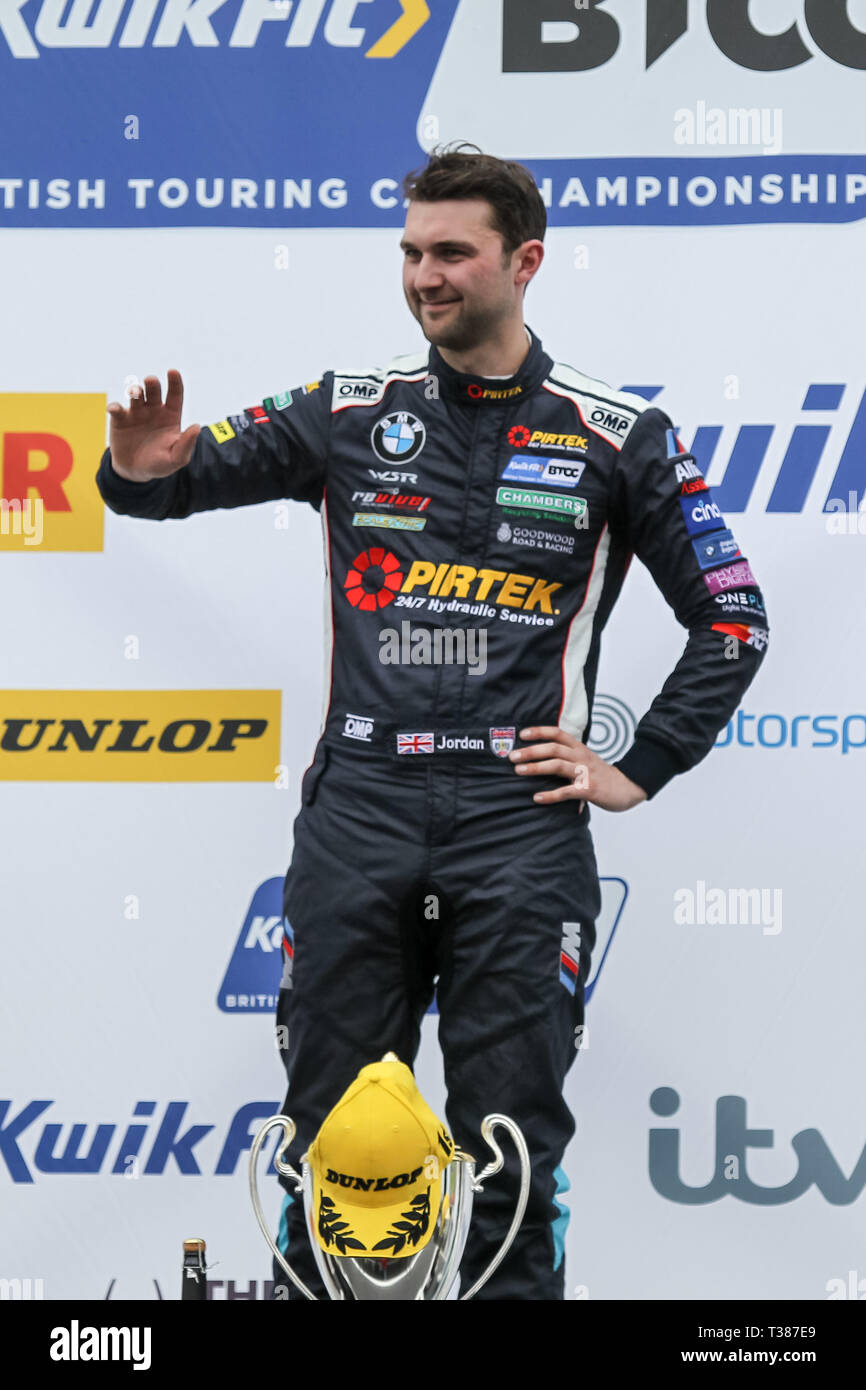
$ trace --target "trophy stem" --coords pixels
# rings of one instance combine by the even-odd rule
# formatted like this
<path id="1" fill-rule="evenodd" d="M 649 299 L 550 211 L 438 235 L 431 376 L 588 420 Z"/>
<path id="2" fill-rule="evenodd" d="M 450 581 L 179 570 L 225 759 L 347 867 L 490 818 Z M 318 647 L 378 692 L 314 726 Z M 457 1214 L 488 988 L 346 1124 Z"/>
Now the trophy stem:
<path id="1" fill-rule="evenodd" d="M 517 1150 L 521 1167 L 521 1177 L 517 1203 L 512 1221 L 504 1239 L 488 1267 L 465 1294 L 461 1294 L 460 1301 L 470 1300 L 489 1279 L 499 1266 L 510 1248 L 525 1214 L 530 1184 L 530 1160 L 527 1146 L 521 1130 L 509 1117 L 499 1114 L 493 1114 L 486 1117 L 482 1123 L 482 1135 L 495 1155 L 494 1162 L 484 1169 L 474 1184 L 474 1191 L 482 1190 L 484 1180 L 500 1171 L 504 1162 L 502 1152 L 493 1136 L 494 1129 L 498 1126 L 505 1128 L 511 1136 Z"/>
<path id="2" fill-rule="evenodd" d="M 256 1217 L 263 1235 L 274 1257 L 297 1289 L 310 1301 L 317 1301 L 316 1297 L 290 1267 L 272 1238 L 263 1213 L 257 1188 L 256 1171 L 258 1157 L 264 1142 L 272 1130 L 280 1128 L 285 1136 L 275 1156 L 274 1163 L 278 1172 L 295 1180 L 296 1189 L 302 1188 L 302 1179 L 283 1157 L 294 1138 L 296 1126 L 288 1116 L 276 1115 L 262 1125 L 251 1146 L 249 1176 L 251 1197 Z"/>

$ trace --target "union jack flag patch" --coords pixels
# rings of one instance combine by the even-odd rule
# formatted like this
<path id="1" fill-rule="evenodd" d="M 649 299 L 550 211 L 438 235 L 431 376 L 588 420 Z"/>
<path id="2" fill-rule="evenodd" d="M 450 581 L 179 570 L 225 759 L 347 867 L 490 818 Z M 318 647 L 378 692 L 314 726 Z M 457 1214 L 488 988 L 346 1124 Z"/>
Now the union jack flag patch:
<path id="1" fill-rule="evenodd" d="M 434 750 L 434 732 L 397 734 L 397 751 L 398 755 L 407 754 L 432 754 Z"/>

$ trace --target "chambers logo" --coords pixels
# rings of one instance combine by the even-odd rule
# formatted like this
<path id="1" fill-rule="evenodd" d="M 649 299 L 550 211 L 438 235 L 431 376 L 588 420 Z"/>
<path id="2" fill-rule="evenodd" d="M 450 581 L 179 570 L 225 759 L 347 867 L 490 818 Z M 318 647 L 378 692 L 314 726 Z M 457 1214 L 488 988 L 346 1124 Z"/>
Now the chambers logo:
<path id="1" fill-rule="evenodd" d="M 107 396 L 96 394 L 22 394 L 0 393 L 0 551 L 102 551 L 105 507 L 94 483 L 95 464 L 104 449 Z"/>
<path id="2" fill-rule="evenodd" d="M 164 782 L 273 781 L 280 761 L 281 691 L 47 691 L 1 690 L 0 695 L 0 781 L 129 781 Z"/>

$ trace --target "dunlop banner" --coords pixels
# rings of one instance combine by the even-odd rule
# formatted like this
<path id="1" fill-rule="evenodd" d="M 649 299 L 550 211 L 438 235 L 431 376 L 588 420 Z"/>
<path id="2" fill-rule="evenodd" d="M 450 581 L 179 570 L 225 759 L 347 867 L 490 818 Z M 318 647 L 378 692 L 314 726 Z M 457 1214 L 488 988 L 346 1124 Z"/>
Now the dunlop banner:
<path id="1" fill-rule="evenodd" d="M 66 781 L 205 782 L 274 781 L 280 759 L 280 690 L 45 691 L 1 690 L 0 695 L 0 781 Z"/>

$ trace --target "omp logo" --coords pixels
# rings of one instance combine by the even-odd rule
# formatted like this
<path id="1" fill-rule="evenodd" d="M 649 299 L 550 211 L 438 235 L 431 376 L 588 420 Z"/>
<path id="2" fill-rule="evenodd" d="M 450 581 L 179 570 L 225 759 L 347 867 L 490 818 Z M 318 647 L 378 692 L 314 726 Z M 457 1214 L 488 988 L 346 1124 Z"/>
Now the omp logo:
<path id="1" fill-rule="evenodd" d="M 97 394 L 4 394 L 0 394 L 0 552 L 12 550 L 68 551 L 102 551 L 105 507 L 94 484 L 95 465 L 105 446 L 106 396 Z"/>
<path id="2" fill-rule="evenodd" d="M 858 506 L 866 490 L 866 391 L 859 400 L 846 436 L 838 421 L 831 418 L 840 410 L 847 387 L 837 383 L 813 383 L 806 390 L 801 408 L 809 421 L 793 424 L 749 423 L 738 426 L 719 482 L 712 482 L 714 499 L 723 514 L 745 512 L 749 506 L 759 477 L 773 484 L 764 508 L 771 513 L 802 513 L 825 455 L 836 469 L 820 509 L 827 513 L 838 509 L 838 500 L 856 497 Z M 697 426 L 689 452 L 695 456 L 704 477 L 723 455 L 721 444 L 723 433 L 728 437 L 731 429 L 716 423 Z M 662 386 L 628 386 L 623 388 L 652 402 L 665 390 Z M 821 499 L 813 496 L 809 507 L 816 507 Z"/>
<path id="3" fill-rule="evenodd" d="M 633 420 L 617 414 L 601 407 L 597 407 L 590 411 L 589 416 L 590 422 L 613 434 L 619 434 L 626 431 Z"/>
<path id="4" fill-rule="evenodd" d="M 272 781 L 280 758 L 280 691 L 44 691 L 0 690 L 0 781 L 142 781 L 153 782 Z"/>
<path id="5" fill-rule="evenodd" d="M 684 0 L 645 0 L 645 19 L 637 18 L 634 0 L 597 0 L 503 0 L 503 72 L 585 72 L 606 64 L 620 47 L 621 28 L 638 20 L 645 32 L 644 69 L 648 69 L 685 35 L 699 7 Z M 704 0 L 706 27 L 716 48 L 736 65 L 762 73 L 785 71 L 809 61 L 817 50 L 841 65 L 861 71 L 866 65 L 866 33 L 852 24 L 845 4 L 824 0 L 806 0 L 801 4 L 786 4 L 779 19 L 788 26 L 768 33 L 761 29 L 747 0 Z"/>
<path id="6" fill-rule="evenodd" d="M 146 46 L 169 48 L 188 45 L 209 48 L 224 46 L 249 50 L 259 41 L 264 23 L 285 25 L 284 46 L 291 49 L 309 48 L 319 34 L 327 45 L 340 49 L 364 48 L 363 57 L 385 59 L 397 56 L 431 18 L 426 0 L 397 0 L 402 13 L 393 20 L 393 5 L 388 5 L 390 23 L 374 37 L 367 29 L 354 23 L 359 7 L 371 0 L 330 0 L 273 0 L 270 4 L 257 0 L 210 0 L 206 7 L 193 0 L 168 0 L 155 24 L 158 0 L 134 0 L 121 23 L 125 0 L 101 0 L 91 17 L 92 4 L 74 4 L 64 19 L 65 6 L 53 0 L 44 0 L 29 29 L 21 12 L 22 3 L 0 5 L 0 31 L 14 58 L 35 58 L 41 56 L 41 48 L 140 48 Z M 223 44 L 210 19 L 219 11 L 234 21 L 227 43 Z"/>

